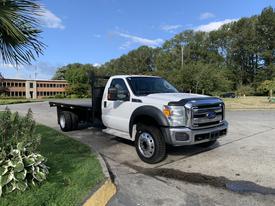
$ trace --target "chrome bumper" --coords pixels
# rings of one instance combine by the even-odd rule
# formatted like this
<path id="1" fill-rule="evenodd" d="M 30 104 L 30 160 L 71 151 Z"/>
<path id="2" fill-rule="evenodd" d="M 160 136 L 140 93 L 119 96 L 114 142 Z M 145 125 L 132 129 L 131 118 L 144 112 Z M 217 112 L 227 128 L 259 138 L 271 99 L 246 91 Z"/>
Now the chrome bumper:
<path id="1" fill-rule="evenodd" d="M 228 124 L 225 120 L 222 125 L 216 127 L 204 129 L 193 130 L 189 128 L 185 127 L 181 128 L 166 128 L 168 129 L 167 133 L 169 133 L 170 139 L 169 143 L 174 146 L 191 145 L 202 143 L 214 140 L 226 135 L 227 133 Z"/>

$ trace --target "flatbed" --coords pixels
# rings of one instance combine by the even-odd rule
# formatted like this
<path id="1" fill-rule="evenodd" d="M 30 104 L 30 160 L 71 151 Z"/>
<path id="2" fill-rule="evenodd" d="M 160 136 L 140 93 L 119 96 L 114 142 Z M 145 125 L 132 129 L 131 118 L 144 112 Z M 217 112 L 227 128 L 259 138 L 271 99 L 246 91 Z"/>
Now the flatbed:
<path id="1" fill-rule="evenodd" d="M 50 106 L 55 106 L 72 107 L 81 107 L 89 109 L 89 108 L 92 109 L 92 104 L 91 99 L 82 99 L 84 100 L 80 99 L 82 100 L 57 100 L 53 102 L 51 101 L 49 102 Z"/>

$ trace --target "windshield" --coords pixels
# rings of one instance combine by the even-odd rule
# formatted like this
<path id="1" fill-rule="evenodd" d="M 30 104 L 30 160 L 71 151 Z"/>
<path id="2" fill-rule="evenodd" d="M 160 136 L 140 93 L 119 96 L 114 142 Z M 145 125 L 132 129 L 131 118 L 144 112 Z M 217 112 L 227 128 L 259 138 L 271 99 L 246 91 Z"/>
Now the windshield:
<path id="1" fill-rule="evenodd" d="M 156 93 L 176 93 L 178 92 L 176 88 L 173 86 L 167 81 L 161 78 L 157 77 L 128 77 L 127 80 L 135 95 L 146 95 Z"/>

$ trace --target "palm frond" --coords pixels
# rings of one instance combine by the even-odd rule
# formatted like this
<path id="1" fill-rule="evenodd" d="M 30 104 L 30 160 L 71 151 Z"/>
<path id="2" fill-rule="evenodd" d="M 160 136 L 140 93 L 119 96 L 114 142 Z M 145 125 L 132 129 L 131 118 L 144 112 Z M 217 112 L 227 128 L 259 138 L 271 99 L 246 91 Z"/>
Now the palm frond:
<path id="1" fill-rule="evenodd" d="M 4 63 L 10 63 L 14 65 L 25 64 L 30 64 L 32 60 L 34 60 L 41 54 L 43 54 L 43 50 L 45 46 L 40 40 L 40 35 L 41 31 L 39 28 L 39 22 L 37 17 L 41 14 L 41 8 L 37 1 L 33 0 L 0 0 L 0 56 Z"/>

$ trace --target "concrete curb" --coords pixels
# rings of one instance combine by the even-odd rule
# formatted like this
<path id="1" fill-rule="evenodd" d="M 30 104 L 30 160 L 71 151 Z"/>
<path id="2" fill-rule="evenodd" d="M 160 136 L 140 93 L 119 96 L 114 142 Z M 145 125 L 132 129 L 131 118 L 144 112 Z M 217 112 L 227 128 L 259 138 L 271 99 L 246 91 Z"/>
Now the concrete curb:
<path id="1" fill-rule="evenodd" d="M 116 187 L 112 182 L 110 179 L 107 179 L 101 187 L 96 191 L 84 202 L 83 206 L 105 206 L 116 193 Z"/>
<path id="2" fill-rule="evenodd" d="M 97 155 L 97 159 L 99 160 L 104 176 L 105 174 L 106 179 L 104 183 L 102 184 L 94 191 L 93 192 L 90 197 L 87 198 L 83 204 L 83 206 L 103 206 L 107 205 L 107 204 L 116 193 L 117 191 L 116 185 L 112 182 L 114 181 L 110 174 L 108 167 L 105 162 L 103 157 L 98 153 L 96 153 Z"/>

